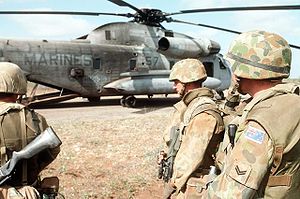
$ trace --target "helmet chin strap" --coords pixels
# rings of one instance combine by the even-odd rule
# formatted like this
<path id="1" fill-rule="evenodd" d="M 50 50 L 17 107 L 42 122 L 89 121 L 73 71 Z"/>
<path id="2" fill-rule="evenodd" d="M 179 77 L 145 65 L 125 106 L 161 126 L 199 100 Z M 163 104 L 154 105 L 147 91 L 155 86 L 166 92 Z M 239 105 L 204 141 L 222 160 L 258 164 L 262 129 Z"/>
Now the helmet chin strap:
<path id="1" fill-rule="evenodd" d="M 186 92 L 185 93 L 186 89 L 186 85 L 185 84 L 181 84 L 183 85 L 179 93 L 180 97 L 183 98 L 183 96 L 184 96 Z"/>

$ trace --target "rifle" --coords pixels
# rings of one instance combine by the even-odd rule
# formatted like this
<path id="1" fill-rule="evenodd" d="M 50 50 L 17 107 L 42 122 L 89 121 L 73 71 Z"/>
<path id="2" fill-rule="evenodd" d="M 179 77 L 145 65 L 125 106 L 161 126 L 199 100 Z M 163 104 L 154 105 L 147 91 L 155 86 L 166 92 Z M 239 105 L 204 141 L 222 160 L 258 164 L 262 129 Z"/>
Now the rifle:
<path id="1" fill-rule="evenodd" d="M 165 182 L 167 182 L 171 179 L 173 172 L 173 166 L 175 157 L 180 147 L 181 143 L 181 138 L 180 133 L 181 133 L 179 128 L 175 126 L 173 126 L 170 133 L 171 135 L 171 141 L 169 146 L 169 150 L 167 156 L 167 158 L 163 160 L 161 165 L 163 170 L 163 174 L 162 177 Z"/>
<path id="2" fill-rule="evenodd" d="M 0 167 L 0 186 L 11 177 L 12 172 L 19 161 L 23 159 L 28 159 L 39 153 L 45 149 L 58 147 L 62 143 L 61 141 L 51 127 L 49 127 L 39 135 L 31 142 L 27 145 L 21 150 L 17 152 L 18 151 L 14 151 L 10 160 L 6 162 L 3 166 Z"/>

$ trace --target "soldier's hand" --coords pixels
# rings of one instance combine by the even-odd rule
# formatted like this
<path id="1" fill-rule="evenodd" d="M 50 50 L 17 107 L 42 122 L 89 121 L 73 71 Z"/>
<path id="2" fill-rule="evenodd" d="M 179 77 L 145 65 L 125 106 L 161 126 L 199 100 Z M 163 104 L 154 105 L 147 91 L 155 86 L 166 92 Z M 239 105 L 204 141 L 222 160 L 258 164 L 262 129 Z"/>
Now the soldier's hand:
<path id="1" fill-rule="evenodd" d="M 167 154 L 162 150 L 163 151 L 160 151 L 159 155 L 157 157 L 157 164 L 161 164 L 162 162 L 165 158 Z"/>
<path id="2" fill-rule="evenodd" d="M 170 182 L 169 183 L 165 183 L 164 187 L 163 198 L 164 199 L 170 199 L 172 194 L 176 191 L 176 185 L 175 187 L 174 183 Z"/>

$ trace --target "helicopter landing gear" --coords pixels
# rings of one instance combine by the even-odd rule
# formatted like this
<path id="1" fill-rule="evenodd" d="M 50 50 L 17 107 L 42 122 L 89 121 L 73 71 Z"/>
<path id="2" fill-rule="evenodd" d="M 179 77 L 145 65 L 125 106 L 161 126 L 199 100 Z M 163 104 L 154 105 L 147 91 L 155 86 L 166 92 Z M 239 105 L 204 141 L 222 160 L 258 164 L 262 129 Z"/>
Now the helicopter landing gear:
<path id="1" fill-rule="evenodd" d="M 100 101 L 100 97 L 91 97 L 87 98 L 89 102 L 99 102 Z"/>
<path id="2" fill-rule="evenodd" d="M 125 100 L 126 96 L 123 96 L 120 100 L 120 102 L 121 106 L 125 107 Z"/>
<path id="3" fill-rule="evenodd" d="M 123 96 L 120 100 L 120 104 L 124 107 L 128 107 L 132 108 L 135 107 L 136 103 L 136 98 L 132 95 L 130 96 Z"/>

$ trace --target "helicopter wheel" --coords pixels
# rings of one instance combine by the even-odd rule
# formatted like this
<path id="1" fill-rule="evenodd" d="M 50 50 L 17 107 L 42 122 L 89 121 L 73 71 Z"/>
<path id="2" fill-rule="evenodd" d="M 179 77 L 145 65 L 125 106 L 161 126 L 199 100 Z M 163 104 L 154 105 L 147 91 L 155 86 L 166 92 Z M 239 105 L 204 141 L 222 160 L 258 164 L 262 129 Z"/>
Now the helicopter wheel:
<path id="1" fill-rule="evenodd" d="M 126 102 L 125 104 L 126 98 L 128 96 L 123 96 L 120 100 L 120 102 L 121 106 L 126 107 Z"/>
<path id="2" fill-rule="evenodd" d="M 133 96 L 127 96 L 125 99 L 125 106 L 128 107 L 132 108 L 135 107 L 136 103 L 136 98 Z"/>
<path id="3" fill-rule="evenodd" d="M 91 97 L 87 98 L 89 102 L 99 102 L 100 101 L 100 97 Z"/>

